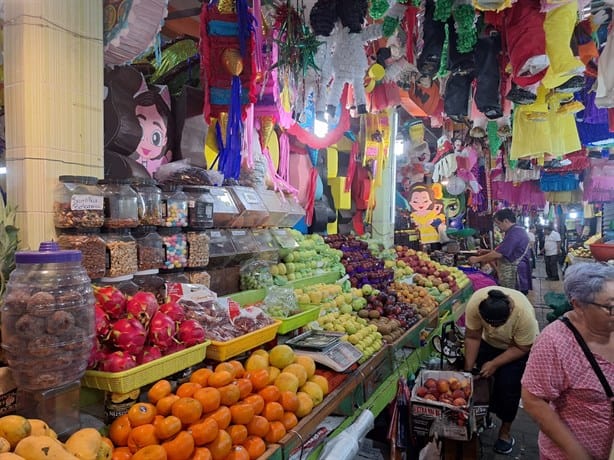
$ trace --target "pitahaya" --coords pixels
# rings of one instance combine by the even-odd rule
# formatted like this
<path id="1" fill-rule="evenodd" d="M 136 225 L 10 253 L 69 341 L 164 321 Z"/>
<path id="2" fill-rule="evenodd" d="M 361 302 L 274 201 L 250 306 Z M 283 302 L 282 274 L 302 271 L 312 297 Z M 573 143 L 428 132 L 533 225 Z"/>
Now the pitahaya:
<path id="1" fill-rule="evenodd" d="M 102 347 L 97 337 L 93 337 L 92 342 L 92 346 L 89 358 L 88 357 L 88 362 L 87 369 L 96 369 L 99 363 L 105 357 L 105 353 L 103 352 Z"/>
<path id="2" fill-rule="evenodd" d="M 147 327 L 151 319 L 158 310 L 159 306 L 156 298 L 153 293 L 145 291 L 140 291 L 128 299 L 126 306 L 126 310 L 129 316 L 136 318 L 143 326 Z"/>
<path id="3" fill-rule="evenodd" d="M 131 369 L 137 366 L 135 356 L 122 351 L 115 351 L 107 354 L 101 362 L 99 366 L 101 371 L 108 372 L 119 372 Z"/>
<path id="4" fill-rule="evenodd" d="M 180 323 L 185 319 L 186 315 L 185 308 L 177 302 L 173 301 L 168 302 L 163 304 L 159 306 L 159 311 L 171 317 L 175 322 Z"/>
<path id="5" fill-rule="evenodd" d="M 199 344 L 205 341 L 205 331 L 198 321 L 191 319 L 182 322 L 179 327 L 177 331 L 177 338 L 179 342 L 185 344 L 187 347 Z"/>
<path id="6" fill-rule="evenodd" d="M 166 350 L 174 341 L 174 337 L 176 333 L 176 325 L 174 320 L 169 316 L 159 311 L 156 312 L 151 321 L 149 327 L 149 342 L 153 345 L 157 346 L 160 350 Z"/>
<path id="7" fill-rule="evenodd" d="M 143 364 L 154 360 L 162 357 L 162 353 L 160 349 L 156 346 L 145 346 L 140 354 L 136 355 L 136 361 L 138 365 Z"/>
<path id="8" fill-rule="evenodd" d="M 121 350 L 133 355 L 139 354 L 142 350 L 145 344 L 147 332 L 144 326 L 135 318 L 122 318 L 113 323 L 110 335 L 112 341 L 115 346 Z"/>
<path id="9" fill-rule="evenodd" d="M 110 331 L 110 321 L 108 316 L 100 305 L 96 303 L 95 308 L 95 326 L 96 336 L 104 340 L 108 335 Z"/>
<path id="10" fill-rule="evenodd" d="M 169 348 L 165 350 L 165 355 L 169 355 L 179 351 L 181 351 L 187 348 L 185 344 L 174 341 L 173 342 L 169 347 Z"/>
<path id="11" fill-rule="evenodd" d="M 104 311 L 112 320 L 120 318 L 125 313 L 126 305 L 126 299 L 123 293 L 118 289 L 116 287 L 107 285 L 108 286 L 94 286 L 94 294 L 97 302 Z"/>

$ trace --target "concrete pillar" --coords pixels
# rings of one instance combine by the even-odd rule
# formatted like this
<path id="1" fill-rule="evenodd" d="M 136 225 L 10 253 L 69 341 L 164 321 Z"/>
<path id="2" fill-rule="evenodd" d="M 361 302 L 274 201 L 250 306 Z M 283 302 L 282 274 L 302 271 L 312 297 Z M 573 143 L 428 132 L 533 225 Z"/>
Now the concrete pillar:
<path id="1" fill-rule="evenodd" d="M 23 247 L 37 248 L 40 241 L 54 238 L 53 215 L 53 191 L 61 174 L 103 177 L 103 15 L 102 0 L 4 0 L 4 44 L 7 187 L 8 202 L 18 206 L 18 224 Z"/>

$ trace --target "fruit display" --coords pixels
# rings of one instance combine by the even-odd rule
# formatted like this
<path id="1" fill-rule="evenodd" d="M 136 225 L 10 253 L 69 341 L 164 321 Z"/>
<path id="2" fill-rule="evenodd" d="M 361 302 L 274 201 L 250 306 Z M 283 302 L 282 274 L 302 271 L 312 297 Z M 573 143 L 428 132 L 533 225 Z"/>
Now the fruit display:
<path id="1" fill-rule="evenodd" d="M 414 391 L 416 396 L 425 400 L 432 401 L 436 401 L 453 406 L 459 407 L 463 407 L 467 406 L 472 392 L 470 380 L 462 377 L 458 378 L 454 377 L 446 378 L 440 378 L 436 379 L 431 377 L 423 381 L 421 385 L 417 386 Z"/>
<path id="2" fill-rule="evenodd" d="M 576 248 L 572 248 L 569 250 L 569 254 L 575 257 L 584 258 L 591 258 L 593 257 L 591 252 L 589 248 L 583 247 L 578 247 Z"/>
<path id="3" fill-rule="evenodd" d="M 274 283 L 273 277 L 271 273 L 270 262 L 259 260 L 252 260 L 254 261 L 249 261 L 241 266 L 240 273 L 240 287 L 241 291 L 248 290 L 265 288 L 273 285 Z"/>
<path id="4" fill-rule="evenodd" d="M 406 330 L 401 325 L 400 321 L 398 320 L 385 317 L 379 317 L 378 319 L 369 319 L 369 325 L 374 325 L 377 327 L 377 331 L 381 334 L 383 341 L 387 343 L 391 343 L 395 341 L 401 337 Z"/>
<path id="5" fill-rule="evenodd" d="M 346 333 L 340 340 L 346 340 L 353 345 L 364 354 L 358 363 L 362 363 L 376 352 L 383 346 L 382 335 L 378 330 L 377 325 L 370 325 L 366 318 L 362 318 L 354 314 L 335 312 L 331 312 L 319 317 L 317 322 L 323 330 Z"/>
<path id="6" fill-rule="evenodd" d="M 332 284 L 318 283 L 301 288 L 298 288 L 294 290 L 295 295 L 299 304 L 306 304 L 319 305 L 324 309 L 328 310 L 336 305 L 336 297 L 344 294 L 342 286 L 336 283 Z"/>
<path id="7" fill-rule="evenodd" d="M 394 273 L 394 280 L 400 280 L 409 277 L 414 274 L 413 269 L 409 266 L 407 264 L 404 260 L 389 260 L 384 260 L 385 267 L 393 269 Z"/>
<path id="8" fill-rule="evenodd" d="M 135 295 L 128 297 L 114 286 L 94 286 L 96 335 L 93 341 L 88 368 L 108 372 L 120 372 L 201 343 L 205 342 L 205 330 L 197 321 L 188 317 L 186 308 L 174 300 L 160 305 L 153 293 L 139 290 Z"/>
<path id="9" fill-rule="evenodd" d="M 358 239 L 351 235 L 328 235 L 326 241 L 330 247 L 343 252 L 341 262 L 344 266 L 352 287 L 359 288 L 366 284 L 368 284 L 377 289 L 384 289 L 394 276 L 393 269 L 384 267 L 384 261 L 374 257 L 368 248 L 368 242 Z"/>
<path id="10" fill-rule="evenodd" d="M 417 304 L 413 304 L 402 298 L 397 295 L 396 291 L 388 287 L 385 292 L 379 291 L 375 291 L 365 297 L 367 304 L 364 309 L 358 310 L 358 315 L 365 318 L 376 319 L 384 317 L 398 321 L 402 328 L 407 329 L 411 327 L 419 321 L 422 317 L 419 313 Z"/>

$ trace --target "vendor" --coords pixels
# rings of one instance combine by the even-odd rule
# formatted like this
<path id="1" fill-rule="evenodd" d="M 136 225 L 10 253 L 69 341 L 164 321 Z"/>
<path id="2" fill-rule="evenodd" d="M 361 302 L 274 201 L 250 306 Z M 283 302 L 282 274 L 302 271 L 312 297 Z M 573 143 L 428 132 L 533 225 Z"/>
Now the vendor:
<path id="1" fill-rule="evenodd" d="M 489 411 L 495 414 L 502 422 L 494 448 L 495 452 L 506 455 L 512 452 L 515 440 L 511 433 L 511 427 L 517 412 L 521 394 L 521 378 L 524 371 L 530 349 L 539 331 L 534 308 L 525 296 L 516 290 L 497 286 L 490 286 L 476 291 L 468 301 L 465 314 L 466 327 L 465 344 L 465 371 L 476 373 L 482 378 L 492 378 Z"/>

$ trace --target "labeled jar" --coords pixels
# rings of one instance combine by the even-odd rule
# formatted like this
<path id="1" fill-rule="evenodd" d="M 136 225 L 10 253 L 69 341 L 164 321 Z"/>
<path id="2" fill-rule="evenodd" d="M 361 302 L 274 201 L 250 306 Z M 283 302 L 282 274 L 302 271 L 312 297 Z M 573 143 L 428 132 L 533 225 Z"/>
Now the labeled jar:
<path id="1" fill-rule="evenodd" d="M 103 226 L 108 229 L 134 228 L 138 225 L 138 194 L 130 185 L 131 179 L 107 179 L 100 182 L 104 196 L 104 215 L 105 217 Z"/>
<path id="2" fill-rule="evenodd" d="M 210 274 L 206 271 L 201 269 L 187 268 L 185 271 L 185 273 L 188 278 L 190 284 L 197 284 L 207 286 L 205 287 L 210 288 L 211 278 Z"/>
<path id="3" fill-rule="evenodd" d="M 161 226 L 166 227 L 182 227 L 187 226 L 188 208 L 188 200 L 187 195 L 183 192 L 182 187 L 175 184 L 166 184 L 162 186 L 162 221 Z"/>
<path id="4" fill-rule="evenodd" d="M 167 228 L 160 228 L 159 231 L 161 237 L 162 237 L 165 256 L 162 269 L 174 269 L 186 267 L 187 262 L 187 242 L 186 235 L 182 233 L 180 228 L 176 227 L 171 227 Z"/>
<path id="5" fill-rule="evenodd" d="M 95 283 L 95 290 L 97 286 L 98 287 L 110 286 L 114 287 L 123 293 L 126 297 L 130 297 L 135 295 L 139 290 L 139 286 L 133 281 L 134 275 L 130 274 L 116 277 L 106 277 L 102 278 Z"/>
<path id="6" fill-rule="evenodd" d="M 210 192 L 209 186 L 194 186 L 185 186 L 183 190 L 186 194 L 188 198 L 188 227 L 195 229 L 204 229 L 213 227 L 214 199 Z"/>
<path id="7" fill-rule="evenodd" d="M 54 214 L 54 224 L 56 228 L 97 228 L 102 226 L 104 222 L 104 200 L 103 193 L 97 184 L 98 180 L 96 177 L 63 175 L 59 177 L 59 182 L 54 191 L 54 202 L 53 206 Z"/>
<path id="8" fill-rule="evenodd" d="M 165 252 L 163 239 L 157 231 L 157 228 L 153 226 L 144 226 L 133 230 L 132 233 L 136 241 L 137 247 L 137 262 L 139 271 L 163 268 L 165 259 Z"/>
<path id="9" fill-rule="evenodd" d="M 138 271 L 138 261 L 136 240 L 131 235 L 129 229 L 117 229 L 101 234 L 106 244 L 106 269 L 105 276 L 113 278 L 120 276 L 133 274 Z"/>
<path id="10" fill-rule="evenodd" d="M 93 280 L 104 277 L 106 270 L 106 245 L 105 241 L 100 234 L 100 229 L 96 228 L 73 228 L 69 229 L 63 229 L 57 240 L 59 247 L 64 250 L 79 250 L 82 254 L 82 264 L 86 271 L 89 278 Z"/>
<path id="11" fill-rule="evenodd" d="M 134 275 L 133 282 L 138 286 L 140 290 L 152 293 L 156 296 L 157 301 L 161 304 L 166 302 L 166 297 L 165 280 L 159 274 L 159 269 L 151 269 L 137 272 Z"/>
<path id="12" fill-rule="evenodd" d="M 207 266 L 209 262 L 209 235 L 204 231 L 190 230 L 185 233 L 187 242 L 187 267 L 195 268 L 199 268 Z"/>
<path id="13" fill-rule="evenodd" d="M 162 192 L 156 185 L 156 180 L 149 178 L 135 178 L 133 184 L 133 189 L 137 192 L 138 198 L 137 207 L 138 205 L 138 215 L 139 225 L 144 226 L 157 226 L 162 225 Z"/>

